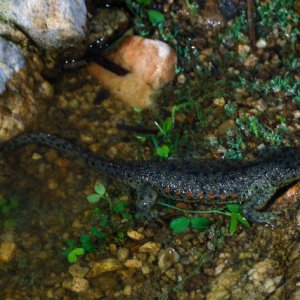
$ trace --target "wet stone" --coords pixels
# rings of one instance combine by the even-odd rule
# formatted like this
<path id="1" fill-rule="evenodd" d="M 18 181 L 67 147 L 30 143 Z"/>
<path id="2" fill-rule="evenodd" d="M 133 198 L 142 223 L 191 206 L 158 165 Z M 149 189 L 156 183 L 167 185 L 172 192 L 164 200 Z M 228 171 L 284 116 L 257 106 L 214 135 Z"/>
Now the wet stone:
<path id="1" fill-rule="evenodd" d="M 83 278 L 77 277 L 75 277 L 71 280 L 67 279 L 63 281 L 63 287 L 72 291 L 76 293 L 82 293 L 86 291 L 89 287 L 89 284 L 87 280 Z"/>
<path id="2" fill-rule="evenodd" d="M 235 129 L 236 125 L 234 121 L 235 120 L 230 119 L 225 121 L 218 127 L 217 132 L 217 134 L 221 136 L 225 136 L 228 130 L 234 131 L 233 130 Z"/>
<path id="3" fill-rule="evenodd" d="M 6 241 L 2 241 L 0 245 L 0 262 L 10 262 L 13 258 L 15 254 L 17 246 L 16 245 L 14 242 Z"/>
<path id="4" fill-rule="evenodd" d="M 169 248 L 161 250 L 158 255 L 158 265 L 161 270 L 164 271 L 171 267 L 174 264 L 172 263 L 178 262 L 180 257 L 178 253 L 176 252 L 174 248 L 169 247 Z"/>
<path id="5" fill-rule="evenodd" d="M 144 237 L 144 235 L 136 231 L 132 230 L 127 232 L 128 237 L 132 238 L 130 239 L 138 240 L 142 240 Z"/>
<path id="6" fill-rule="evenodd" d="M 117 251 L 117 256 L 119 261 L 122 262 L 126 260 L 128 258 L 129 254 L 129 250 L 126 248 L 119 248 Z"/>
<path id="7" fill-rule="evenodd" d="M 127 259 L 124 264 L 126 267 L 130 268 L 134 268 L 138 269 L 142 267 L 142 262 L 140 260 L 136 259 Z"/>
<path id="8" fill-rule="evenodd" d="M 159 243 L 152 242 L 148 242 L 144 244 L 140 247 L 139 248 L 139 252 L 144 253 L 156 253 L 160 250 L 161 246 L 161 244 Z"/>
<path id="9" fill-rule="evenodd" d="M 93 266 L 88 274 L 88 277 L 95 277 L 107 272 L 115 271 L 121 268 L 121 265 L 119 261 L 113 258 L 109 258 L 98 262 L 96 262 L 94 266 Z"/>
<path id="10" fill-rule="evenodd" d="M 127 297 L 131 296 L 132 292 L 132 286 L 128 285 L 127 284 L 124 288 L 123 292 L 125 296 L 129 296 Z"/>
<path id="11" fill-rule="evenodd" d="M 82 278 L 88 273 L 89 269 L 89 268 L 79 266 L 81 265 L 76 264 L 69 266 L 68 272 L 74 277 L 77 277 Z"/>

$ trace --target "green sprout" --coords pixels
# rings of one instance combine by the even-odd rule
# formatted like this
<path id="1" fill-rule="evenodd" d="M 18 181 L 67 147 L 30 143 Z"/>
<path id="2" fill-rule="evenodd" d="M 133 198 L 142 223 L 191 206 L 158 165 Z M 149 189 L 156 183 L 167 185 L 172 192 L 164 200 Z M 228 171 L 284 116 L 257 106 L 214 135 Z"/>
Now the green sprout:
<path id="1" fill-rule="evenodd" d="M 188 0 L 185 0 L 186 3 L 188 7 L 189 11 L 192 16 L 195 16 L 197 13 L 199 9 L 199 5 L 196 3 L 192 3 Z"/>
<path id="2" fill-rule="evenodd" d="M 69 263 L 73 264 L 77 262 L 78 260 L 78 256 L 81 256 L 85 254 L 85 249 L 82 247 L 76 247 L 75 245 L 75 241 L 73 240 L 67 240 L 67 246 L 64 250 L 63 248 L 63 254 L 67 259 Z"/>
<path id="3" fill-rule="evenodd" d="M 186 214 L 218 214 L 226 216 L 230 218 L 229 227 L 229 232 L 234 233 L 237 229 L 239 223 L 243 225 L 248 228 L 250 227 L 250 224 L 246 218 L 242 216 L 241 211 L 241 204 L 227 204 L 224 208 L 220 209 L 209 210 L 203 211 L 187 210 L 176 207 L 163 202 L 158 201 L 158 204 L 168 208 L 169 209 L 177 210 Z M 181 233 L 187 231 L 189 228 L 201 231 L 205 230 L 211 226 L 211 222 L 209 219 L 202 217 L 187 217 L 179 217 L 172 220 L 170 224 L 170 229 L 175 233 Z"/>
<path id="4" fill-rule="evenodd" d="M 135 16 L 134 21 L 135 26 L 136 30 L 141 34 L 139 35 L 145 36 L 149 35 L 149 31 L 146 28 L 146 26 L 145 21 L 149 21 L 152 26 L 157 27 L 161 27 L 164 25 L 165 19 L 164 15 L 158 10 L 150 8 L 152 4 L 152 0 L 144 0 L 146 1 L 140 0 L 134 1 L 126 0 L 125 2 L 128 8 L 132 13 Z"/>
<path id="5" fill-rule="evenodd" d="M 15 219 L 12 218 L 11 215 L 16 208 L 18 207 L 19 203 L 18 204 L 18 199 L 14 197 L 10 198 L 0 198 L 0 215 L 3 219 L 3 224 L 4 228 L 12 228 L 16 227 L 16 223 Z"/>

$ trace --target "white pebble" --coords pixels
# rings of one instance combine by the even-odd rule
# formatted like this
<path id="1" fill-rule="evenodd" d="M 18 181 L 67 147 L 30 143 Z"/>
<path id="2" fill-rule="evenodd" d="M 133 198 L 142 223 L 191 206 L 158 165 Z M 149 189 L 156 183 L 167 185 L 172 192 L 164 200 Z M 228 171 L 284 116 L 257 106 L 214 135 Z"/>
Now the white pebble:
<path id="1" fill-rule="evenodd" d="M 260 39 L 256 42 L 256 46 L 258 49 L 262 49 L 266 48 L 267 44 L 266 40 L 262 39 Z"/>

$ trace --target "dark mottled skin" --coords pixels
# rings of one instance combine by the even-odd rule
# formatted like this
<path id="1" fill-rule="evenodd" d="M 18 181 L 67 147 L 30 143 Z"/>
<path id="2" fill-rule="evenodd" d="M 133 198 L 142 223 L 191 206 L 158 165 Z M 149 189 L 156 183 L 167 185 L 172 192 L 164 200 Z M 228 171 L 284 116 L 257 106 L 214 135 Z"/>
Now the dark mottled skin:
<path id="1" fill-rule="evenodd" d="M 9 152 L 28 144 L 40 144 L 57 149 L 83 161 L 87 165 L 96 169 L 99 173 L 110 176 L 124 183 L 137 190 L 138 197 L 137 204 L 138 211 L 147 216 L 158 195 L 177 200 L 191 202 L 207 200 L 212 202 L 220 200 L 230 203 L 236 198 L 242 203 L 242 212 L 249 220 L 260 223 L 270 223 L 275 218 L 271 213 L 257 211 L 263 208 L 274 194 L 278 188 L 300 178 L 300 149 L 294 148 L 283 148 L 272 152 L 268 155 L 252 161 L 202 160 L 145 161 L 129 163 L 105 160 L 90 152 L 77 148 L 69 142 L 50 134 L 39 133 L 19 136 L 5 144 L 4 151 Z"/>

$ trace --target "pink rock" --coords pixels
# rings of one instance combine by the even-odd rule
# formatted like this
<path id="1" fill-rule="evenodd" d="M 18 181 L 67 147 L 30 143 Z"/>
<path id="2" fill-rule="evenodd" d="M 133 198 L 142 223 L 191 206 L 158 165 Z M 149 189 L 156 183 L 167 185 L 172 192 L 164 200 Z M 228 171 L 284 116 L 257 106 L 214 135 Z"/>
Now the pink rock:
<path id="1" fill-rule="evenodd" d="M 174 79 L 175 75 L 175 67 L 177 60 L 176 52 L 169 46 L 165 43 L 157 40 L 146 39 L 138 36 L 131 36 L 125 40 L 112 52 L 107 55 L 107 58 L 131 72 L 125 76 L 119 76 L 111 72 L 96 64 L 91 64 L 88 68 L 91 74 L 97 78 L 113 95 L 134 107 L 138 107 L 145 108 L 151 104 L 151 94 L 156 90 L 160 88 L 165 84 Z"/>

